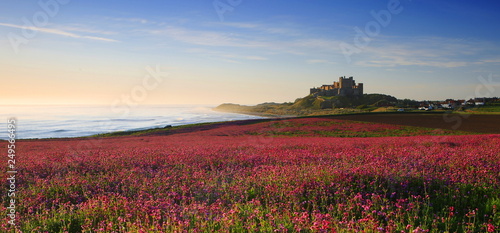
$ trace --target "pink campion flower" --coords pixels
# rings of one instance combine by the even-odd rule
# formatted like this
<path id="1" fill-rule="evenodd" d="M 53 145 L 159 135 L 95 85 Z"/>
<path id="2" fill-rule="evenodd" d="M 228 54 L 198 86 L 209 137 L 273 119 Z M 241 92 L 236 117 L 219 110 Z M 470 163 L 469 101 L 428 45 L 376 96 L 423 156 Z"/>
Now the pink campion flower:
<path id="1" fill-rule="evenodd" d="M 489 223 L 488 225 L 487 223 L 487 232 L 495 232 L 495 226 L 493 224 Z"/>
<path id="2" fill-rule="evenodd" d="M 452 206 L 450 207 L 449 208 L 449 215 L 451 218 L 454 214 L 454 207 Z"/>
<path id="3" fill-rule="evenodd" d="M 424 202 L 432 198 L 419 193 L 404 199 L 414 184 L 391 178 L 421 177 L 424 169 L 427 189 L 433 189 L 428 181 L 436 181 L 450 187 L 459 182 L 478 188 L 488 184 L 498 185 L 498 167 L 500 144 L 500 136 L 489 136 L 479 135 L 441 137 L 424 137 L 339 138 L 308 135 L 294 137 L 275 135 L 268 141 L 251 141 L 239 127 L 231 125 L 232 129 L 222 128 L 178 135 L 102 139 L 101 148 L 85 148 L 80 157 L 69 157 L 65 160 L 59 159 L 65 154 L 58 151 L 66 144 L 76 140 L 27 141 L 23 143 L 25 162 L 21 163 L 26 181 L 24 202 L 33 210 L 22 216 L 31 221 L 49 222 L 52 213 L 48 207 L 72 210 L 72 203 L 77 202 L 75 210 L 82 211 L 88 219 L 81 228 L 85 231 L 98 231 L 101 226 L 92 223 L 92 218 L 98 218 L 104 223 L 112 222 L 114 226 L 123 222 L 136 231 L 155 228 L 159 231 L 195 231 L 213 223 L 222 222 L 221 231 L 247 217 L 241 217 L 257 209 L 261 212 L 257 217 L 265 221 L 273 221 L 276 217 L 276 223 L 297 224 L 298 229 L 308 229 L 314 223 L 321 229 L 323 221 L 331 221 L 330 227 L 334 226 L 343 229 L 359 230 L 358 218 L 371 220 L 364 223 L 373 230 L 383 226 L 385 232 L 395 232 L 404 217 L 409 220 L 415 216 L 405 210 L 419 210 Z M 330 124 L 325 120 L 312 127 L 293 123 L 281 126 L 282 132 L 292 132 L 296 124 L 302 131 L 336 129 L 354 132 L 357 127 Z M 364 179 L 368 176 L 380 178 L 395 186 L 394 195 L 389 198 L 369 191 L 359 191 L 359 187 L 379 188 L 380 180 Z M 304 202 L 303 197 L 307 198 L 305 204 L 323 205 L 333 217 L 328 220 L 325 215 L 313 212 L 306 218 L 301 218 L 303 209 L 289 207 Z M 246 191 L 256 186 L 260 189 L 251 197 L 266 203 L 247 210 L 236 206 L 246 206 L 248 201 Z M 477 231 L 498 232 L 498 226 L 482 221 L 474 226 Z M 445 213 L 440 213 L 435 220 L 453 224 L 452 219 Z M 155 217 L 162 217 L 164 221 L 149 220 L 148 214 L 141 213 L 145 210 L 158 213 Z M 200 220 L 193 225 L 181 222 L 192 217 Z M 453 207 L 447 207 L 452 217 L 458 214 Z M 226 215 L 227 219 L 222 219 L 223 213 L 242 212 L 242 214 Z M 246 125 L 250 129 L 258 131 L 262 126 Z M 360 130 L 370 131 L 369 127 L 359 126 Z M 406 232 L 414 231 L 417 226 L 411 226 Z M 40 227 L 31 229 L 35 232 L 42 231 Z M 383 217 L 386 221 L 382 223 L 376 220 Z M 109 227 L 102 225 L 105 231 L 110 231 Z M 261 215 L 270 211 L 274 214 Z"/>
<path id="4" fill-rule="evenodd" d="M 420 228 L 421 227 L 417 227 L 416 229 L 411 232 L 414 233 L 424 233 L 429 232 L 429 230 L 425 230 Z"/>

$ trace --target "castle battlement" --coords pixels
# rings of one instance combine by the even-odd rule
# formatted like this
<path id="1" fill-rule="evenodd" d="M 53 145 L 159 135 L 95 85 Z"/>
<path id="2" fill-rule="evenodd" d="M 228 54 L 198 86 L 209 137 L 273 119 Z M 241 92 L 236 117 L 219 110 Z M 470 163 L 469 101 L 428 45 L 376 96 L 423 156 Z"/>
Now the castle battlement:
<path id="1" fill-rule="evenodd" d="M 348 78 L 344 77 L 339 77 L 339 81 L 335 82 L 331 85 L 323 85 L 318 88 L 310 88 L 310 94 L 317 96 L 363 96 L 363 83 L 356 84 L 352 76 Z"/>

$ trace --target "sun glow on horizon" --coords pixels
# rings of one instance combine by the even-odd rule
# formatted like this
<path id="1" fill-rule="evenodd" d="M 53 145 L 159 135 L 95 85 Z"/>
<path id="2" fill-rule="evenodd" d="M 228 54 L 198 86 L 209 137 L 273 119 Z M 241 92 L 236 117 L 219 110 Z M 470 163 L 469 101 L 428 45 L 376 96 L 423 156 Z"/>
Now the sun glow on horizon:
<path id="1" fill-rule="evenodd" d="M 127 95 L 136 95 L 139 104 L 213 104 L 228 103 L 255 104 L 265 102 L 289 102 L 308 94 L 308 89 L 316 85 L 329 84 L 341 76 L 351 76 L 365 84 L 365 93 L 386 93 L 402 99 L 407 98 L 419 100 L 429 99 L 464 98 L 474 94 L 483 79 L 491 77 L 493 83 L 500 79 L 500 34 L 495 19 L 499 17 L 494 10 L 498 7 L 496 2 L 468 3 L 438 3 L 403 1 L 372 2 L 361 5 L 355 3 L 322 1 L 317 4 L 276 1 L 264 3 L 244 2 L 230 12 L 218 12 L 210 2 L 189 3 L 174 1 L 153 1 L 148 4 L 126 1 L 121 4 L 86 2 L 69 2 L 47 10 L 37 3 L 10 2 L 1 10 L 0 27 L 0 45 L 1 79 L 7 86 L 0 94 L 0 104 L 111 104 Z M 147 73 L 147 67 L 161 67 L 168 75 L 153 88 L 146 88 L 146 94 L 139 90 Z M 500 88 L 495 88 L 487 94 L 491 96 L 500 96 Z"/>

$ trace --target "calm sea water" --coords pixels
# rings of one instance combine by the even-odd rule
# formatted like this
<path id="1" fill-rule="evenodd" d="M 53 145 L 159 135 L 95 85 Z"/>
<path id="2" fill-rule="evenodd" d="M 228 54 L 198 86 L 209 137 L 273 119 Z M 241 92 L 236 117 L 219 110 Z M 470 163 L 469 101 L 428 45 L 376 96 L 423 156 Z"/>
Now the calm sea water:
<path id="1" fill-rule="evenodd" d="M 175 126 L 196 123 L 225 121 L 263 118 L 261 117 L 230 113 L 223 113 L 210 110 L 215 106 L 199 105 L 155 105 L 131 107 L 125 110 L 123 109 L 113 109 L 108 106 L 67 106 L 60 105 L 56 106 L 0 106 L 0 139 L 7 139 L 7 119 L 14 117 L 17 119 L 17 126 L 16 137 L 24 139 L 33 138 L 53 138 L 85 136 L 108 132 L 134 130 L 162 127 L 169 125 Z"/>

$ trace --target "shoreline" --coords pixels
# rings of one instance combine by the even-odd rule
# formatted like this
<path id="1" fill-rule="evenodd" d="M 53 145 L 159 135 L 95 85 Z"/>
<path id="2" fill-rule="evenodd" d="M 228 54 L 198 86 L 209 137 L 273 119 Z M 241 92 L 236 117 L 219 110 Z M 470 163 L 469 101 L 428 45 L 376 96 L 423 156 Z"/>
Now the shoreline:
<path id="1" fill-rule="evenodd" d="M 76 137 L 59 137 L 43 138 L 17 139 L 23 141 L 50 140 L 73 140 L 92 139 L 114 137 L 112 138 L 130 136 L 139 137 L 159 135 L 167 136 L 182 133 L 201 131 L 228 126 L 234 126 L 252 124 L 263 122 L 276 121 L 301 118 L 320 118 L 367 122 L 378 123 L 431 128 L 474 132 L 481 134 L 500 134 L 500 119 L 496 115 L 484 114 L 470 114 L 465 117 L 461 114 L 449 115 L 448 118 L 457 120 L 460 119 L 460 127 L 456 128 L 452 127 L 458 122 L 454 121 L 446 122 L 443 113 L 433 112 L 405 112 L 401 113 L 387 112 L 380 112 L 376 113 L 361 113 L 333 115 L 273 117 L 268 117 L 256 119 L 250 119 L 196 123 L 167 127 L 160 127 L 136 130 L 119 131 Z M 491 124 L 495 125 L 496 127 L 492 127 Z"/>
<path id="2" fill-rule="evenodd" d="M 232 113 L 245 115 L 256 116 L 274 118 L 272 117 L 281 118 L 299 117 L 303 117 L 300 115 L 286 115 L 274 114 L 258 112 L 244 111 L 234 111 L 221 109 L 217 109 L 217 107 L 211 109 L 212 111 L 228 113 Z"/>
<path id="3" fill-rule="evenodd" d="M 132 135 L 137 134 L 146 136 L 150 133 L 165 131 L 174 131 L 165 135 L 186 132 L 181 129 L 190 129 L 187 131 L 205 130 L 209 128 L 231 125 L 241 125 L 261 122 L 282 120 L 304 118 L 321 118 L 336 119 L 365 122 L 381 123 L 408 126 L 423 127 L 439 129 L 447 129 L 473 132 L 483 134 L 500 134 L 500 119 L 497 115 L 487 114 L 452 113 L 447 117 L 455 120 L 446 122 L 446 112 L 367 112 L 365 113 L 353 113 L 330 115 L 296 116 L 264 116 L 267 118 L 255 119 L 249 119 L 229 121 L 208 122 L 182 125 L 165 128 L 154 128 L 145 130 L 112 132 L 103 135 L 117 136 L 124 135 Z M 452 127 L 458 122 L 462 125 L 457 128 Z M 497 124 L 499 127 L 490 127 L 490 124 Z M 99 137 L 99 134 L 86 137 Z M 244 113 L 237 113 L 241 114 L 252 115 Z M 179 130 L 183 132 L 174 132 Z"/>
<path id="4" fill-rule="evenodd" d="M 31 109 L 26 107 L 16 108 L 0 114 L 0 118 L 15 117 L 19 119 L 19 130 L 16 135 L 17 139 L 22 139 L 26 140 L 33 139 L 62 138 L 75 138 L 91 136 L 98 134 L 127 131 L 134 131 L 147 130 L 164 127 L 168 125 L 174 126 L 195 124 L 206 122 L 216 122 L 236 120 L 264 118 L 270 116 L 260 116 L 240 113 L 236 113 L 213 111 L 214 105 L 209 106 L 205 105 L 181 106 L 162 105 L 156 106 L 140 106 L 140 108 L 135 109 L 125 116 L 121 114 L 111 111 L 108 107 L 96 106 L 92 105 L 81 108 L 78 106 L 67 107 L 69 106 L 56 105 L 46 110 L 40 107 Z M 8 137 L 0 135 L 0 140 L 8 140 Z"/>

